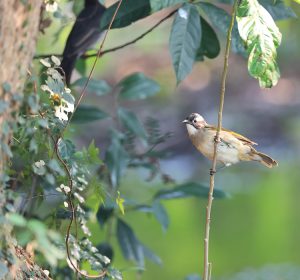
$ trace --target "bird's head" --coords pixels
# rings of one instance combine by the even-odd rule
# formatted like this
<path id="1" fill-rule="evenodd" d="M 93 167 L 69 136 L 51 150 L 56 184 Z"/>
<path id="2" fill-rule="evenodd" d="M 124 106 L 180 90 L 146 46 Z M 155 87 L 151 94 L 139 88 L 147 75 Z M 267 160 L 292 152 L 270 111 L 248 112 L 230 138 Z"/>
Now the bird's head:
<path id="1" fill-rule="evenodd" d="M 197 113 L 193 113 L 191 114 L 182 122 L 186 124 L 187 128 L 191 128 L 190 129 L 194 128 L 195 131 L 205 127 L 207 124 L 203 117 L 199 114 Z"/>

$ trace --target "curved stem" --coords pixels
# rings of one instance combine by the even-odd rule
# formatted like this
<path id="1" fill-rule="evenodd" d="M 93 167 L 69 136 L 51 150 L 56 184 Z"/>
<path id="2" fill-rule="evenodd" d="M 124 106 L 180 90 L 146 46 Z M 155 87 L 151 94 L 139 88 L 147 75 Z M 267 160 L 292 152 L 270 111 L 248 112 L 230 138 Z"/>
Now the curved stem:
<path id="1" fill-rule="evenodd" d="M 228 29 L 227 36 L 226 46 L 224 58 L 224 63 L 222 77 L 220 95 L 220 100 L 218 116 L 218 123 L 217 130 L 214 142 L 214 151 L 212 165 L 210 173 L 210 185 L 208 197 L 208 202 L 206 210 L 205 238 L 204 239 L 204 265 L 203 280 L 209 280 L 211 271 L 210 270 L 212 263 L 209 262 L 209 245 L 210 231 L 211 211 L 213 199 L 214 183 L 214 176 L 216 172 L 217 156 L 217 147 L 220 140 L 220 133 L 222 126 L 222 118 L 224 103 L 227 73 L 228 71 L 228 62 L 230 50 L 231 42 L 231 36 L 235 18 L 236 10 L 238 4 L 238 0 L 235 0 L 234 3 L 231 17 L 231 21 Z"/>

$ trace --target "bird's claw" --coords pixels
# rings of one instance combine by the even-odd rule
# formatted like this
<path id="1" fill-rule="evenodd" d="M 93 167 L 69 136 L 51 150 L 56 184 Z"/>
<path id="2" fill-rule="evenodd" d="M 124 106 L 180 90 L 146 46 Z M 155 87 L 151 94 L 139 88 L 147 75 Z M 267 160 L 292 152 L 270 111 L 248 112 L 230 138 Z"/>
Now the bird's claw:
<path id="1" fill-rule="evenodd" d="M 214 142 L 216 143 L 220 143 L 221 142 L 220 137 L 216 136 L 214 138 Z"/>
<path id="2" fill-rule="evenodd" d="M 213 176 L 216 172 L 216 170 L 213 170 L 211 167 L 210 172 L 210 176 Z"/>

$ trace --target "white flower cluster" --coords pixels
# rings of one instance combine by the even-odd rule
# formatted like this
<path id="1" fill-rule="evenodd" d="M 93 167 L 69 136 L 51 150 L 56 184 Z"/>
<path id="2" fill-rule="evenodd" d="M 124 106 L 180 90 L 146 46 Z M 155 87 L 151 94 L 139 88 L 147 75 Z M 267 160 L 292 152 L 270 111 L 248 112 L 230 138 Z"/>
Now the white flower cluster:
<path id="1" fill-rule="evenodd" d="M 53 13 L 57 11 L 58 9 L 58 0 L 57 1 L 49 0 L 45 0 L 45 8 L 47 12 Z"/>
<path id="2" fill-rule="evenodd" d="M 63 184 L 60 185 L 60 186 L 55 189 L 59 192 L 63 192 L 67 194 L 71 191 L 70 187 Z"/>
<path id="3" fill-rule="evenodd" d="M 73 113 L 74 109 L 75 100 L 71 93 L 71 90 L 65 86 L 61 75 L 56 69 L 60 66 L 60 61 L 56 56 L 51 56 L 51 60 L 49 59 L 41 59 L 40 61 L 44 66 L 48 68 L 47 71 L 48 79 L 46 80 L 46 84 L 41 85 L 42 90 L 49 93 L 49 98 L 52 102 L 54 107 L 55 112 L 54 115 L 62 121 L 68 121 L 68 113 Z"/>

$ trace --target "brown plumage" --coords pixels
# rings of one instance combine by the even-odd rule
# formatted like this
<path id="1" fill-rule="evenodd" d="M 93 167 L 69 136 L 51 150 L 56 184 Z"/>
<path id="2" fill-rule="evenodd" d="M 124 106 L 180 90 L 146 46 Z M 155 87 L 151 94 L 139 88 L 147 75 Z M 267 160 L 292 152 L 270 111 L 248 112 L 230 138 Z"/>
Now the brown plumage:
<path id="1" fill-rule="evenodd" d="M 271 168 L 278 165 L 277 161 L 267 155 L 257 151 L 253 146 L 257 144 L 251 140 L 235 132 L 223 128 L 220 132 L 220 143 L 218 144 L 217 157 L 217 162 L 221 163 L 227 166 L 243 161 L 257 161 L 269 168 Z M 183 121 L 186 125 L 190 139 L 195 147 L 205 156 L 212 161 L 214 148 L 214 140 L 216 133 L 216 127 L 211 125 L 207 124 L 203 117 L 197 113 L 192 113 L 187 119 Z"/>

